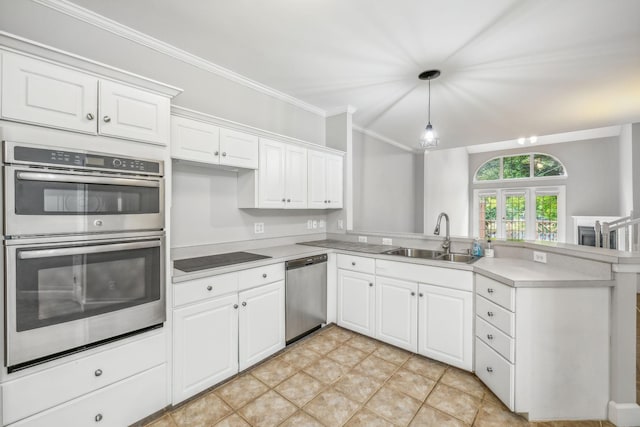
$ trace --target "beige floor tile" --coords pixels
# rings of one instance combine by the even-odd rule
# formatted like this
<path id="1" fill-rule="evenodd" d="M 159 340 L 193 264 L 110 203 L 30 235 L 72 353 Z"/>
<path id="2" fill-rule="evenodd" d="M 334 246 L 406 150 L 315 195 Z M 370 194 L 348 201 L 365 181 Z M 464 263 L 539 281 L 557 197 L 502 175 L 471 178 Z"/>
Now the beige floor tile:
<path id="1" fill-rule="evenodd" d="M 360 403 L 364 403 L 371 396 L 382 386 L 383 381 L 374 378 L 366 375 L 358 371 L 352 371 L 343 376 L 340 380 L 335 383 L 334 388 L 347 396 L 351 399 Z"/>
<path id="2" fill-rule="evenodd" d="M 354 368 L 355 371 L 358 371 L 368 376 L 370 376 L 380 381 L 386 381 L 398 368 L 397 366 L 391 363 L 374 356 L 370 355 Z"/>
<path id="3" fill-rule="evenodd" d="M 395 424 L 404 425 L 408 425 L 420 407 L 420 402 L 389 387 L 384 386 L 365 404 L 366 408 L 387 419 Z"/>
<path id="4" fill-rule="evenodd" d="M 467 423 L 472 423 L 481 404 L 481 399 L 470 395 L 448 386 L 439 383 L 426 400 L 427 404 L 437 409 L 455 417 Z"/>
<path id="5" fill-rule="evenodd" d="M 427 405 L 421 407 L 417 414 L 409 426 L 414 427 L 465 427 L 469 425 L 449 415 L 439 411 Z"/>
<path id="6" fill-rule="evenodd" d="M 330 389 L 321 393 L 305 406 L 304 410 L 328 427 L 340 426 L 346 422 L 361 406 L 352 401 L 342 394 L 332 389 Z"/>
<path id="7" fill-rule="evenodd" d="M 486 389 L 485 392 L 483 399 L 483 403 L 487 403 L 499 406 L 505 410 L 509 410 L 508 409 L 500 399 L 488 389 Z"/>
<path id="8" fill-rule="evenodd" d="M 590 420 L 592 421 L 558 421 L 540 422 L 536 422 L 530 423 L 530 427 L 600 427 L 601 425 L 600 421 L 596 421 Z"/>
<path id="9" fill-rule="evenodd" d="M 223 400 L 213 393 L 209 393 L 177 409 L 171 413 L 171 416 L 178 427 L 207 427 L 217 422 L 233 412 L 231 408 Z"/>
<path id="10" fill-rule="evenodd" d="M 447 365 L 419 355 L 414 355 L 406 361 L 403 367 L 408 370 L 427 377 L 434 380 L 438 380 L 443 375 L 447 368 Z"/>
<path id="11" fill-rule="evenodd" d="M 347 370 L 347 368 L 327 358 L 322 358 L 320 359 L 304 369 L 304 372 L 326 384 L 331 384 L 340 378 Z"/>
<path id="12" fill-rule="evenodd" d="M 216 390 L 216 393 L 228 404 L 233 408 L 237 410 L 253 399 L 266 392 L 268 388 L 266 385 L 251 375 L 243 375 L 233 380 Z"/>
<path id="13" fill-rule="evenodd" d="M 217 427 L 250 427 L 250 425 L 241 417 L 238 414 L 234 413 L 221 421 L 214 426 Z"/>
<path id="14" fill-rule="evenodd" d="M 272 390 L 271 390 L 244 406 L 239 412 L 242 417 L 248 421 L 251 426 L 276 426 L 297 411 L 294 405 Z"/>
<path id="15" fill-rule="evenodd" d="M 376 350 L 380 345 L 377 341 L 367 337 L 358 334 L 354 334 L 354 337 L 347 341 L 346 344 L 357 349 L 365 352 L 366 353 L 370 353 Z"/>
<path id="16" fill-rule="evenodd" d="M 326 328 L 320 333 L 324 336 L 332 339 L 341 343 L 345 342 L 353 337 L 354 333 L 340 327 L 336 326 L 330 328 Z"/>
<path id="17" fill-rule="evenodd" d="M 436 384 L 436 381 L 427 378 L 410 371 L 403 369 L 398 369 L 387 382 L 386 385 L 410 396 L 421 402 L 423 402 Z"/>
<path id="18" fill-rule="evenodd" d="M 289 351 L 284 352 L 279 358 L 282 360 L 299 369 L 302 369 L 319 359 L 321 355 L 302 345 L 294 348 Z"/>
<path id="19" fill-rule="evenodd" d="M 385 344 L 386 345 L 381 345 L 378 349 L 374 351 L 373 355 L 377 357 L 398 365 L 402 365 L 408 360 L 411 355 L 411 353 L 401 349 Z"/>
<path id="20" fill-rule="evenodd" d="M 303 372 L 299 372 L 283 382 L 274 389 L 283 396 L 300 407 L 304 406 L 324 388 L 324 384 Z"/>
<path id="21" fill-rule="evenodd" d="M 474 427 L 525 427 L 529 426 L 529 422 L 518 415 L 510 411 L 505 407 L 484 403 L 480 409 L 477 415 L 474 423 Z"/>
<path id="22" fill-rule="evenodd" d="M 173 420 L 169 414 L 165 414 L 160 418 L 146 425 L 145 427 L 175 427 L 176 425 Z"/>
<path id="23" fill-rule="evenodd" d="M 309 415 L 301 411 L 298 411 L 279 426 L 282 427 L 324 427 L 321 423 Z"/>
<path id="24" fill-rule="evenodd" d="M 366 409 L 362 409 L 355 414 L 345 425 L 345 427 L 393 427 L 393 424 L 383 418 L 372 412 Z"/>
<path id="25" fill-rule="evenodd" d="M 295 367 L 287 363 L 279 358 L 275 358 L 263 364 L 251 371 L 251 374 L 270 387 L 274 387 L 281 382 L 294 374 L 297 370 Z"/>
<path id="26" fill-rule="evenodd" d="M 482 382 L 473 374 L 456 368 L 449 368 L 445 373 L 441 379 L 440 382 L 472 395 L 479 398 L 483 398 L 486 389 Z"/>
<path id="27" fill-rule="evenodd" d="M 346 345 L 343 345 L 328 353 L 327 357 L 341 364 L 350 368 L 361 362 L 367 355 L 367 353 Z"/>
<path id="28" fill-rule="evenodd" d="M 331 351 L 339 346 L 340 342 L 333 339 L 329 337 L 322 335 L 316 335 L 303 344 L 304 346 L 311 350 L 323 355 Z"/>

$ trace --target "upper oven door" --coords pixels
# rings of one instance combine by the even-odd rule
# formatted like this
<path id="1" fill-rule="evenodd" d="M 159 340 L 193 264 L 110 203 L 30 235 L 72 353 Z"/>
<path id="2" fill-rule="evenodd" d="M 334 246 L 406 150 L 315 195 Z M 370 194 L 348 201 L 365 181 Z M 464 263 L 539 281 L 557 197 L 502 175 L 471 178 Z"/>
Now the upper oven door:
<path id="1" fill-rule="evenodd" d="M 163 206 L 164 202 L 163 179 L 159 177 L 137 177 L 86 172 L 63 171 L 17 166 L 5 166 L 5 236 L 51 235 L 144 230 L 159 230 L 164 228 Z"/>

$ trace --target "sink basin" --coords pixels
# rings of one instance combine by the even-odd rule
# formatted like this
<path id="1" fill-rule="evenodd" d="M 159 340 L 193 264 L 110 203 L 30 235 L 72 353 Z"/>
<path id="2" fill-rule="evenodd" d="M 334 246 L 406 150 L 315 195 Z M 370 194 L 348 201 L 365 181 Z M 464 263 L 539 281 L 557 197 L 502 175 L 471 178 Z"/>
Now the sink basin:
<path id="1" fill-rule="evenodd" d="M 465 254 L 461 254 L 452 253 L 448 254 L 444 254 L 440 255 L 437 259 L 451 262 L 466 263 L 471 263 L 478 259 L 478 257 L 471 255 Z"/>
<path id="2" fill-rule="evenodd" d="M 436 251 L 424 249 L 400 248 L 398 249 L 392 250 L 384 252 L 384 254 L 392 255 L 396 255 L 414 258 L 429 259 L 440 259 L 438 258 L 445 253 L 441 251 Z"/>

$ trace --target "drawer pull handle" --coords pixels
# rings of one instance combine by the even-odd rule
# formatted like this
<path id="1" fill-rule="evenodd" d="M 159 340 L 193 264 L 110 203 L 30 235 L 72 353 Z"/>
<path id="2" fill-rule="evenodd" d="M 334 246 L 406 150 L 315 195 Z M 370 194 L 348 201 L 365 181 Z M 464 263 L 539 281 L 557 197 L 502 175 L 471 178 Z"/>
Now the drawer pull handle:
<path id="1" fill-rule="evenodd" d="M 99 414 L 96 415 L 94 419 L 95 419 L 96 422 L 100 422 L 103 418 L 103 415 L 99 413 Z"/>
<path id="2" fill-rule="evenodd" d="M 267 278 L 267 274 L 265 273 L 263 273 L 262 276 L 263 278 Z"/>
<path id="3" fill-rule="evenodd" d="M 490 311 L 488 313 L 487 311 L 487 315 L 490 317 L 493 317 L 494 315 L 494 313 Z"/>
<path id="4" fill-rule="evenodd" d="M 234 304 L 233 307 L 234 309 L 238 309 L 238 304 Z"/>
<path id="5" fill-rule="evenodd" d="M 492 367 L 488 367 L 486 368 L 487 372 L 491 373 L 493 372 L 493 368 Z"/>
<path id="6" fill-rule="evenodd" d="M 90 120 L 90 121 L 94 119 L 94 115 L 92 113 L 88 113 L 86 116 L 87 119 Z"/>
<path id="7" fill-rule="evenodd" d="M 492 334 L 487 334 L 487 339 L 489 340 L 493 340 L 493 338 L 494 338 Z"/>
<path id="8" fill-rule="evenodd" d="M 96 377 L 100 377 L 103 373 L 104 372 L 100 369 L 97 369 L 94 373 L 94 374 Z"/>
<path id="9" fill-rule="evenodd" d="M 490 288 L 488 288 L 487 291 L 489 294 L 493 294 L 494 293 L 494 289 Z"/>
<path id="10" fill-rule="evenodd" d="M 369 283 L 369 287 L 373 287 L 373 283 Z"/>
<path id="11" fill-rule="evenodd" d="M 108 116 L 104 116 L 103 119 L 105 123 L 109 123 L 111 120 L 112 119 Z"/>
<path id="12" fill-rule="evenodd" d="M 212 291 L 213 287 L 210 285 L 208 285 L 206 289 L 208 290 L 206 291 Z"/>
<path id="13" fill-rule="evenodd" d="M 352 266 L 355 266 L 356 264 L 356 263 L 354 260 L 352 263 Z"/>
<path id="14" fill-rule="evenodd" d="M 242 306 L 244 307 L 247 306 L 247 302 L 242 302 Z"/>
<path id="15" fill-rule="evenodd" d="M 215 151 L 214 154 L 214 156 L 218 156 L 219 155 L 219 151 Z"/>

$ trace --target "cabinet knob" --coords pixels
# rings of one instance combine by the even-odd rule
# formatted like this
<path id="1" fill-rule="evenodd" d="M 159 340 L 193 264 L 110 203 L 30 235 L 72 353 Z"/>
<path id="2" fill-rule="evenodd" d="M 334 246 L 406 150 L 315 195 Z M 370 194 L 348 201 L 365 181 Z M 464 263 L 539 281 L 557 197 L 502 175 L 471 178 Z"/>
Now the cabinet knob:
<path id="1" fill-rule="evenodd" d="M 332 200 L 327 200 L 327 204 L 328 202 L 330 205 L 331 201 Z"/>
<path id="2" fill-rule="evenodd" d="M 325 205 L 327 202 L 328 204 L 328 200 L 324 200 Z"/>
<path id="3" fill-rule="evenodd" d="M 369 287 L 373 287 L 373 283 L 369 283 Z"/>
<path id="4" fill-rule="evenodd" d="M 234 309 L 238 309 L 238 304 L 234 304 L 233 307 Z"/>
<path id="5" fill-rule="evenodd" d="M 94 119 L 94 115 L 92 113 L 88 113 L 86 116 L 87 119 L 90 120 L 90 121 Z"/>
<path id="6" fill-rule="evenodd" d="M 417 294 L 415 292 L 411 292 L 411 296 L 415 296 Z"/>
<path id="7" fill-rule="evenodd" d="M 287 199 L 288 204 L 290 201 L 291 203 L 291 199 Z"/>
<path id="8" fill-rule="evenodd" d="M 267 278 L 267 274 L 265 273 L 263 273 L 262 276 L 263 278 Z"/>
<path id="9" fill-rule="evenodd" d="M 491 373 L 493 372 L 493 368 L 492 367 L 488 367 L 486 368 L 487 372 Z"/>
<path id="10" fill-rule="evenodd" d="M 103 417 L 103 415 L 99 413 L 94 417 L 95 421 L 95 422 L 99 422 L 102 421 Z"/>
<path id="11" fill-rule="evenodd" d="M 354 260 L 352 263 L 352 266 L 355 266 L 356 264 L 356 263 Z"/>
<path id="12" fill-rule="evenodd" d="M 487 339 L 489 340 L 493 340 L 493 338 L 494 338 L 492 334 L 487 334 Z"/>
<path id="13" fill-rule="evenodd" d="M 227 153 L 226 152 L 222 152 L 222 156 L 225 157 L 227 156 Z"/>
<path id="14" fill-rule="evenodd" d="M 112 119 L 108 116 L 104 116 L 103 119 L 103 120 L 105 123 L 109 123 L 111 120 Z"/>
<path id="15" fill-rule="evenodd" d="M 213 287 L 210 285 L 209 285 L 206 287 L 207 291 L 212 291 Z"/>
<path id="16" fill-rule="evenodd" d="M 95 370 L 94 374 L 96 377 L 100 377 L 103 373 L 104 372 L 100 369 L 96 369 L 98 370 Z"/>
<path id="17" fill-rule="evenodd" d="M 246 302 L 242 302 L 242 306 L 244 307 L 248 305 L 247 304 Z"/>
<path id="18" fill-rule="evenodd" d="M 490 317 L 493 317 L 494 315 L 494 313 L 490 311 L 488 313 L 487 311 L 487 315 Z"/>
<path id="19" fill-rule="evenodd" d="M 423 297 L 425 295 L 423 293 L 419 293 L 419 297 Z"/>
<path id="20" fill-rule="evenodd" d="M 283 197 L 282 202 L 286 202 L 286 199 L 284 198 Z"/>
<path id="21" fill-rule="evenodd" d="M 214 154 L 214 156 L 218 156 L 219 155 L 219 151 L 215 151 Z"/>
<path id="22" fill-rule="evenodd" d="M 494 293 L 494 289 L 490 288 L 488 288 L 487 291 L 489 294 L 493 294 Z"/>

